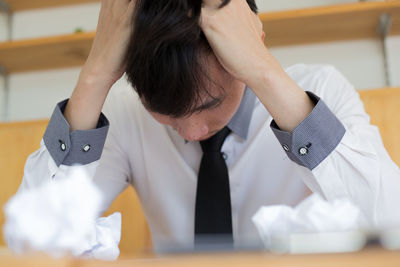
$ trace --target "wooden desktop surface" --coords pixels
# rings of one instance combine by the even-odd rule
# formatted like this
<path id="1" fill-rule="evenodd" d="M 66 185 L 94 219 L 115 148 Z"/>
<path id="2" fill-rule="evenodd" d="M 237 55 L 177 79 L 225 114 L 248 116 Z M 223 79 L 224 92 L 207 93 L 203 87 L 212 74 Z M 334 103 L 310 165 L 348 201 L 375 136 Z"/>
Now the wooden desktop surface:
<path id="1" fill-rule="evenodd" d="M 61 267 L 76 267 L 113 266 L 117 267 L 132 266 L 172 266 L 176 267 L 185 266 L 189 266 L 193 267 L 200 266 L 227 266 L 231 267 L 240 266 L 276 266 L 280 267 L 293 266 L 299 267 L 328 266 L 342 267 L 349 266 L 365 267 L 372 266 L 383 266 L 387 267 L 396 266 L 400 266 L 400 251 L 389 251 L 378 248 L 369 248 L 360 252 L 352 253 L 330 254 L 302 255 L 285 255 L 257 252 L 227 253 L 207 253 L 195 255 L 173 255 L 156 257 L 148 256 L 144 256 L 140 258 L 122 258 L 116 261 L 109 262 L 90 260 L 82 260 L 66 258 L 58 259 L 54 259 L 44 256 L 34 256 L 18 257 L 7 251 L 0 252 L 0 266 L 15 267 L 23 267 L 27 266 L 38 267 L 54 266 Z"/>

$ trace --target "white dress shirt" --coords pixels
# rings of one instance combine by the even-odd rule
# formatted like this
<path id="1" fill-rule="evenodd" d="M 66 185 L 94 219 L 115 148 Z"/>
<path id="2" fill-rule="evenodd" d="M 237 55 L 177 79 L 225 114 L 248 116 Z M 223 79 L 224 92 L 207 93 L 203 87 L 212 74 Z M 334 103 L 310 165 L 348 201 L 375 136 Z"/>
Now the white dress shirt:
<path id="1" fill-rule="evenodd" d="M 222 148 L 226 156 L 230 179 L 233 232 L 235 245 L 244 246 L 260 243 L 260 239 L 251 218 L 261 206 L 280 204 L 295 205 L 312 191 L 318 193 L 329 201 L 339 198 L 349 198 L 358 206 L 371 226 L 379 226 L 392 225 L 400 220 L 400 213 L 396 212 L 400 197 L 400 171 L 390 158 L 383 145 L 377 127 L 371 125 L 358 94 L 350 83 L 333 66 L 297 64 L 285 69 L 289 76 L 302 88 L 319 96 L 347 130 L 335 146 L 323 160 L 311 168 L 303 167 L 289 158 L 286 150 L 291 148 L 279 142 L 270 127 L 272 118 L 257 98 L 245 140 L 234 132 L 228 136 Z M 103 206 L 105 211 L 116 197 L 129 185 L 133 185 L 138 194 L 151 231 L 155 251 L 170 247 L 192 247 L 194 238 L 194 214 L 198 168 L 202 154 L 199 142 L 187 142 L 170 127 L 159 124 L 144 108 L 131 87 L 111 91 L 103 110 L 110 122 L 110 126 L 101 159 L 84 165 L 86 170 L 103 192 L 104 199 Z M 75 167 L 56 163 L 42 139 L 41 147 L 28 158 L 20 191 L 63 176 L 67 170 Z M 321 135 L 321 140 L 313 143 L 314 148 L 327 137 Z"/>

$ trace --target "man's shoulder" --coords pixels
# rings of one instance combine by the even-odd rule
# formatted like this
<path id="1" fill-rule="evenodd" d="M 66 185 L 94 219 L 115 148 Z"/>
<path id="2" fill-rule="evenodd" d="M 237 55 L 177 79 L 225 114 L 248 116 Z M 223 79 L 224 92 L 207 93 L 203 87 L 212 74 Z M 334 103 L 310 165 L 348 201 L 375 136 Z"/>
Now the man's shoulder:
<path id="1" fill-rule="evenodd" d="M 149 119 L 148 117 L 138 95 L 132 86 L 127 83 L 120 83 L 113 87 L 109 93 L 106 100 L 102 110 L 105 116 L 109 119 L 110 123 L 110 128 L 119 128 L 120 130 L 127 129 L 132 129 L 137 128 L 141 121 Z"/>
<path id="2" fill-rule="evenodd" d="M 303 90 L 312 92 L 324 100 L 324 101 L 334 113 L 338 110 L 350 99 L 354 100 L 359 98 L 357 93 L 354 87 L 348 79 L 334 66 L 330 64 L 305 64 L 301 63 L 290 66 L 284 70 Z"/>
<path id="3" fill-rule="evenodd" d="M 336 72 L 339 72 L 336 67 L 330 64 L 310 64 L 299 63 L 292 65 L 285 68 L 286 73 L 295 81 L 298 82 L 303 82 L 307 81 L 310 82 L 314 80 L 314 81 L 318 79 L 324 79 Z"/>
<path id="4" fill-rule="evenodd" d="M 354 87 L 348 80 L 334 65 L 328 64 L 308 64 L 298 63 L 285 68 L 286 73 L 304 90 L 313 92 L 323 98 L 326 97 L 333 97 L 339 93 L 346 93 L 343 91 L 354 91 Z"/>
<path id="5" fill-rule="evenodd" d="M 139 98 L 132 86 L 126 83 L 121 83 L 112 87 L 109 93 L 105 102 L 104 109 L 102 109 L 106 112 L 112 112 L 118 110 L 123 109 L 127 112 L 134 111 L 142 106 Z"/>

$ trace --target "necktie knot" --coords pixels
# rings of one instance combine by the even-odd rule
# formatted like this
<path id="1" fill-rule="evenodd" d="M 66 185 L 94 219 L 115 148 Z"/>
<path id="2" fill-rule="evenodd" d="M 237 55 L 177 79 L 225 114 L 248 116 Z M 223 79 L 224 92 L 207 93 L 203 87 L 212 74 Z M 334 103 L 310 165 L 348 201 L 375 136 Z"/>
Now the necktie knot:
<path id="1" fill-rule="evenodd" d="M 218 132 L 210 138 L 203 141 L 200 141 L 200 143 L 203 153 L 210 152 L 220 152 L 224 141 L 231 131 L 230 130 L 226 125 L 225 127 Z"/>

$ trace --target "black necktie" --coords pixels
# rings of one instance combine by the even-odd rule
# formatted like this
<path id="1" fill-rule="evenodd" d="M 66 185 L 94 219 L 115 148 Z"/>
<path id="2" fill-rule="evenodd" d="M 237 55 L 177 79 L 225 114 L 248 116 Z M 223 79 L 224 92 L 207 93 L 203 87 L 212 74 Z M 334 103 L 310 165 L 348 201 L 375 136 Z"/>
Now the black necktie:
<path id="1" fill-rule="evenodd" d="M 220 244 L 227 245 L 233 244 L 232 227 L 231 202 L 228 170 L 225 161 L 221 152 L 221 148 L 225 139 L 230 133 L 229 128 L 225 127 L 210 138 L 204 141 L 199 141 L 203 151 L 203 156 L 201 162 L 198 177 L 195 213 L 195 246 Z"/>

